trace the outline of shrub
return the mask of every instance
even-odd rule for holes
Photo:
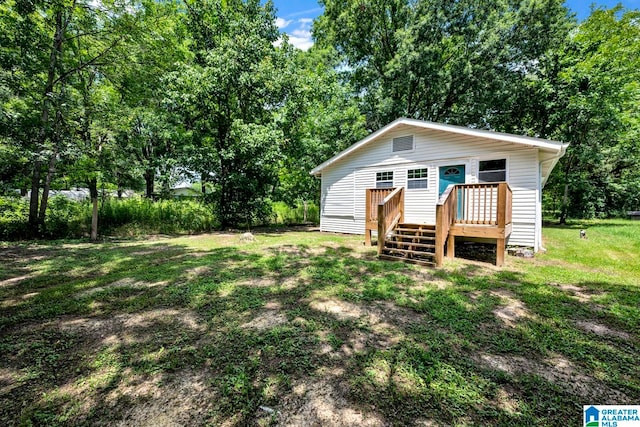
[[[24,199],[16,197],[0,197],[0,239],[4,240],[26,238],[28,235],[28,202]]]
[[[196,233],[210,231],[218,226],[211,207],[193,200],[167,200],[155,202],[140,198],[122,200],[108,199],[100,203],[98,215],[99,234],[127,235]],[[77,202],[61,196],[57,196],[50,199],[48,206],[43,237],[52,239],[61,238],[80,238],[89,234],[91,221],[92,206],[89,201]],[[29,237],[28,216],[29,205],[27,200],[15,197],[0,197],[0,240],[15,240]]]
[[[292,208],[283,202],[273,202],[273,208],[276,224],[286,224],[284,225],[300,224],[304,223],[304,206],[300,204],[294,208]],[[307,210],[307,222],[317,224],[319,223],[319,207],[313,203],[309,203]]]
[[[108,232],[119,234],[119,230],[129,235],[152,233],[174,234],[179,233],[193,233],[209,231],[215,228],[217,224],[211,208],[199,202],[190,200],[164,200],[154,202],[150,200],[141,198],[134,198],[123,200],[106,200],[99,209],[99,225],[103,233]]]

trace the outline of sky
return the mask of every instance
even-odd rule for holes
[[[290,43],[299,48],[305,50],[309,49],[313,44],[311,34],[311,26],[314,18],[322,14],[323,9],[316,0],[273,0],[275,6],[277,10],[277,24],[281,32],[288,34]],[[640,9],[640,0],[594,0],[593,2],[589,0],[566,0],[565,4],[571,11],[575,13],[578,20],[581,21],[590,15],[590,6],[592,3],[598,6],[603,6],[609,8],[614,6],[619,3],[629,9]]]

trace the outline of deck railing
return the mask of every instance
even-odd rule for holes
[[[494,225],[503,226],[507,223],[511,223],[511,190],[506,182],[500,183],[466,184],[460,184],[455,186],[457,206],[455,224]]]
[[[387,196],[395,190],[395,188],[374,188],[366,190],[365,236],[365,244],[370,247],[371,243],[371,232],[378,229],[378,206],[385,198]]]
[[[436,207],[436,264],[441,266],[444,256],[444,250],[445,244],[448,239],[447,252],[448,256],[453,256],[454,235],[450,232],[453,226],[462,229],[461,235],[480,237],[484,236],[491,237],[498,236],[497,264],[501,265],[503,257],[504,239],[505,230],[510,230],[512,219],[512,191],[506,181],[498,183],[466,184],[450,185],[440,198]],[[465,228],[467,226],[488,226],[498,231],[490,233],[485,230]]]
[[[379,202],[377,210],[378,214],[378,230],[377,228],[378,236],[378,255],[382,254],[382,251],[384,247],[384,240],[387,233],[398,223],[404,221],[404,187],[398,187],[385,197],[383,200]]]

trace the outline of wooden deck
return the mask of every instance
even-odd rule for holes
[[[423,234],[425,225],[411,224],[404,224],[404,188],[380,189],[368,189],[366,196],[366,213],[365,236],[366,244],[370,245],[372,231],[376,229],[378,236],[378,255],[383,258],[404,258],[408,261],[419,259],[426,262],[425,258],[432,257],[426,253],[432,253],[433,263],[429,259],[428,264],[441,265],[445,256],[455,258],[455,237],[478,238],[496,240],[496,265],[503,266],[506,242],[512,230],[512,192],[506,181],[497,183],[467,184],[450,185],[440,198],[436,206],[436,224],[432,226],[434,244],[422,242]],[[416,236],[411,239],[411,229]]]

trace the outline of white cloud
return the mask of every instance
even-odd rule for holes
[[[295,21],[295,26],[293,26],[286,31],[290,44],[302,50],[308,50],[314,43],[312,37],[311,30],[312,18],[300,18]],[[280,30],[291,25],[293,20],[286,21],[281,18],[277,18],[276,24]]]
[[[277,17],[275,21],[277,28],[280,29],[286,28],[292,21],[293,20],[286,20],[282,18],[278,17]]]
[[[310,38],[299,37],[293,36],[289,36],[289,42],[294,46],[304,51],[307,51],[314,43],[312,39]]]

